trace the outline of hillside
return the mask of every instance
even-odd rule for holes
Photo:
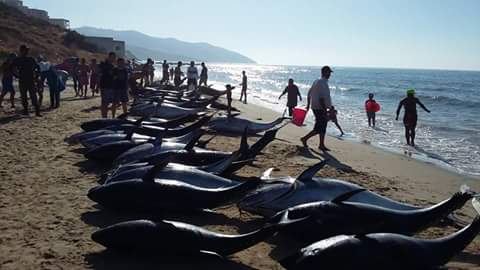
[[[83,36],[77,34],[73,31],[67,31],[57,26],[51,24],[42,20],[27,16],[18,10],[0,3],[0,58],[12,52],[17,52],[20,45],[25,44],[30,47],[32,56],[43,55],[50,61],[58,63],[63,61],[64,57],[75,56],[88,58],[97,57],[95,58],[105,57],[101,54],[98,54],[95,47],[83,41]]]
[[[116,39],[125,41],[128,50],[129,50],[140,59],[144,59],[150,57],[160,60],[165,59],[172,61],[179,60],[195,60],[213,62],[248,63],[256,63],[251,59],[238,53],[219,47],[211,45],[207,43],[194,43],[181,41],[173,38],[162,38],[154,37],[135,31],[120,31],[87,27],[83,27],[74,29],[83,35],[95,36],[112,37]]]

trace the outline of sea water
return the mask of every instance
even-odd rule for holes
[[[333,103],[338,112],[338,120],[346,134],[344,138],[374,145],[379,147],[425,160],[461,173],[480,177],[480,72],[476,71],[415,70],[403,69],[363,68],[333,67],[334,72],[329,81]],[[214,84],[216,88],[222,89],[228,83],[237,86],[233,96],[239,96],[242,70],[245,70],[248,77],[248,86],[249,102],[277,111],[279,115],[285,110],[286,96],[279,102],[278,97],[287,84],[289,78],[293,78],[305,100],[298,105],[304,107],[306,95],[313,81],[320,76],[321,67],[264,65],[208,64],[209,72],[209,84]],[[395,121],[396,110],[399,102],[405,97],[407,88],[414,88],[419,99],[432,113],[427,113],[418,106],[418,118],[416,144],[415,148],[406,146],[402,119],[403,109],[400,115],[399,121]],[[376,116],[376,128],[368,127],[364,105],[369,93],[374,93],[376,101],[381,104],[382,109]],[[329,123],[328,134],[338,137],[339,133],[334,124]],[[313,125],[312,113],[308,114],[307,125]]]

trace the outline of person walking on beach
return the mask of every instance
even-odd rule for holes
[[[75,97],[79,96],[79,80],[78,76],[79,72],[78,68],[79,64],[79,58],[75,58],[72,67],[71,74],[74,86],[75,96]]]
[[[242,71],[242,83],[239,85],[242,86],[241,92],[241,96],[239,100],[242,101],[243,97],[244,95],[245,97],[245,98],[243,102],[245,104],[247,104],[247,97],[248,79],[245,71]]]
[[[329,120],[333,122],[339,130],[341,132],[340,136],[343,136],[344,134],[344,133],[341,127],[338,122],[337,116],[338,112],[335,108],[336,107],[332,106],[331,107],[328,113]]]
[[[183,73],[181,69],[183,63],[180,60],[177,64],[177,67],[175,67],[174,74],[174,86],[178,88],[183,82],[181,76],[182,78]]]
[[[57,73],[56,69],[52,66],[50,66],[48,70],[45,73],[45,77],[49,88],[50,102],[50,107],[51,109],[58,108],[60,105],[60,92],[65,89],[64,88],[63,82],[60,82],[61,79]]]
[[[405,137],[408,145],[415,146],[415,141],[414,143],[416,133],[417,117],[417,112],[416,105],[418,104],[424,110],[429,113],[431,112],[421,103],[419,99],[415,97],[415,89],[407,89],[407,97],[405,98],[399,103],[396,114],[396,119],[398,122],[399,115],[402,107],[404,107],[404,115],[403,122],[405,126]]]
[[[97,91],[98,93],[98,88],[99,72],[99,68],[96,59],[91,59],[90,68],[91,72],[90,73],[90,89],[92,93],[92,97],[94,96]]]
[[[206,86],[209,86],[207,85],[208,75],[208,70],[204,62],[201,63],[202,68],[200,76],[200,79],[199,86],[202,86],[202,84]]]
[[[289,115],[291,117],[293,113],[293,109],[297,106],[298,101],[298,97],[302,102],[302,97],[298,88],[294,83],[294,79],[290,78],[287,86],[279,97],[279,101],[281,99],[283,95],[287,94],[287,104]]]
[[[192,84],[195,90],[197,87],[198,74],[198,70],[195,66],[195,62],[191,60],[190,65],[187,70],[187,84],[188,88],[190,88]]]
[[[28,109],[27,92],[30,97],[32,105],[35,109],[36,116],[41,117],[40,111],[40,107],[38,103],[35,83],[37,80],[39,69],[38,65],[34,58],[28,56],[29,52],[29,48],[25,45],[21,45],[19,50],[20,52],[19,57],[15,59],[12,65],[13,67],[14,74],[16,74],[19,80],[19,87],[22,103],[24,109],[23,114],[28,116],[29,112]]]
[[[313,130],[300,139],[304,147],[308,147],[307,143],[310,138],[318,134],[320,140],[319,149],[323,151],[330,151],[325,145],[325,138],[328,121],[327,111],[331,108],[332,104],[330,93],[330,89],[328,84],[328,80],[333,72],[329,66],[323,66],[321,72],[323,77],[314,81],[308,93],[306,110],[308,111],[311,107],[315,117],[315,124]]]
[[[113,69],[114,83],[114,104],[112,110],[113,117],[115,117],[116,106],[117,108],[119,104],[121,104],[123,112],[125,115],[128,111],[127,105],[129,100],[128,95],[128,72],[124,58],[118,58],[117,63],[117,67]]]
[[[369,93],[368,98],[369,99],[365,101],[365,108],[367,115],[368,123],[369,127],[371,127],[375,128],[376,122],[376,110],[377,106],[378,106],[376,102],[373,98],[374,98],[374,94],[373,93]]]
[[[6,94],[10,92],[10,97],[11,109],[15,108],[14,98],[15,96],[15,91],[13,83],[14,74],[13,71],[13,63],[17,55],[13,53],[8,55],[8,57],[4,63],[0,66],[0,72],[2,75],[2,90],[0,94],[0,108],[2,108],[3,100]]]
[[[99,83],[101,98],[101,114],[102,118],[107,118],[108,114],[108,106],[114,103],[114,79],[113,68],[114,70],[113,62],[114,64],[116,59],[116,55],[114,52],[110,52],[107,59],[99,65],[99,69],[100,73],[99,76],[100,80]],[[112,115],[114,115],[115,106],[112,106]]]
[[[228,117],[231,117],[231,112],[232,94],[232,90],[236,88],[234,87],[233,87],[229,84],[226,85],[226,89],[227,107],[227,111]]]
[[[164,59],[162,66],[162,83],[165,83],[169,82],[169,66],[166,59],[165,61]]]
[[[89,83],[89,79],[91,72],[90,66],[86,64],[86,59],[82,58],[78,67],[78,73],[79,89],[79,93],[80,97],[88,98],[87,97],[87,92]]]

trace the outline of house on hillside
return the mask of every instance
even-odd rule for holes
[[[17,9],[22,9],[23,5],[23,2],[20,0],[0,0],[0,2],[12,7],[19,8]]]
[[[64,29],[68,29],[70,28],[70,24],[69,20],[64,19],[60,18],[50,18],[49,21],[50,23],[58,26]]]
[[[95,45],[104,53],[115,52],[118,57],[125,57],[125,42],[123,41],[114,40],[113,38],[103,37],[86,36],[85,39],[88,42]]]
[[[26,7],[25,6],[22,10],[26,15],[37,18],[43,20],[47,21],[49,20],[49,16],[47,11],[38,9],[33,9]]]

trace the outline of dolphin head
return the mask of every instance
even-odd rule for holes
[[[146,220],[136,220],[134,221],[130,221],[118,223],[99,230],[93,233],[91,237],[93,241],[108,248],[121,249],[137,249],[148,248],[147,244],[155,235],[156,225],[154,222]]]

